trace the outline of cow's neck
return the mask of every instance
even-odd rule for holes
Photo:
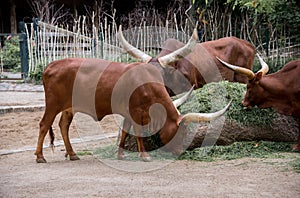
[[[263,77],[260,81],[260,85],[264,88],[264,92],[265,96],[264,95],[264,100],[259,107],[262,108],[266,108],[270,107],[274,108],[277,112],[286,115],[292,115],[293,113],[291,106],[291,102],[290,99],[286,93],[287,91],[286,87],[283,82],[275,78],[270,75]]]

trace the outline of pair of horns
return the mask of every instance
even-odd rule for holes
[[[188,113],[182,116],[182,119],[179,121],[181,122],[176,124],[180,125],[178,124],[183,123],[186,125],[187,125],[191,122],[200,122],[211,121],[221,116],[227,111],[230,106],[232,102],[232,99],[224,108],[216,112],[212,113]],[[194,86],[191,89],[180,98],[174,101],[173,102],[173,103],[176,108],[183,104],[190,96],[193,90]],[[180,114],[179,111],[178,113]]]
[[[187,55],[193,50],[196,45],[198,41],[197,29],[195,28],[191,37],[186,45],[181,48],[180,48],[173,52],[162,57],[158,58],[159,63],[164,67],[171,63],[181,59],[185,57]],[[147,63],[153,58],[130,44],[126,41],[123,35],[122,30],[122,26],[119,26],[118,37],[119,40],[122,46],[126,51],[127,53],[136,58],[141,60],[143,62]]]
[[[229,68],[239,73],[243,74],[248,77],[249,80],[251,80],[255,78],[255,74],[252,70],[238,66],[230,64],[222,60],[218,57],[216,57],[219,61]],[[262,73],[262,75],[264,75],[269,71],[269,67],[268,66],[264,61],[259,55],[260,54],[256,54],[262,67],[257,73],[263,72]]]

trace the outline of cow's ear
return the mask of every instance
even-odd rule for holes
[[[255,80],[256,82],[260,81],[263,75],[263,73],[261,72],[259,72],[255,74]]]

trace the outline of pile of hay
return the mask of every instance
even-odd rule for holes
[[[232,100],[232,104],[229,110],[226,114],[226,118],[230,120],[235,121],[241,125],[258,125],[269,126],[274,118],[276,117],[276,112],[272,109],[263,109],[255,108],[250,111],[244,108],[241,103],[245,94],[246,90],[246,84],[227,82],[229,81],[220,81],[222,82],[212,83],[206,84],[203,88],[194,90],[189,100],[180,107],[179,108],[180,112],[183,114],[190,112],[200,112],[205,113],[214,112],[220,110]]]

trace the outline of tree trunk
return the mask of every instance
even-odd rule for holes
[[[17,32],[17,26],[16,11],[16,6],[14,1],[12,0],[8,1],[10,2],[10,17],[11,29],[11,33],[16,34]]]
[[[218,123],[216,123],[208,130],[208,126],[198,125],[196,129],[195,133],[191,133],[187,138],[192,138],[192,143],[187,147],[190,149],[201,147],[202,143],[206,145],[210,143],[214,143],[218,145],[228,145],[233,143],[237,141],[257,141],[261,140],[265,141],[284,142],[296,142],[298,135],[298,125],[297,121],[292,117],[278,114],[277,118],[275,118],[270,126],[259,126],[255,125],[247,126],[240,125],[235,121],[225,121],[221,131],[214,128],[218,129]],[[205,143],[203,141],[205,137]]]

